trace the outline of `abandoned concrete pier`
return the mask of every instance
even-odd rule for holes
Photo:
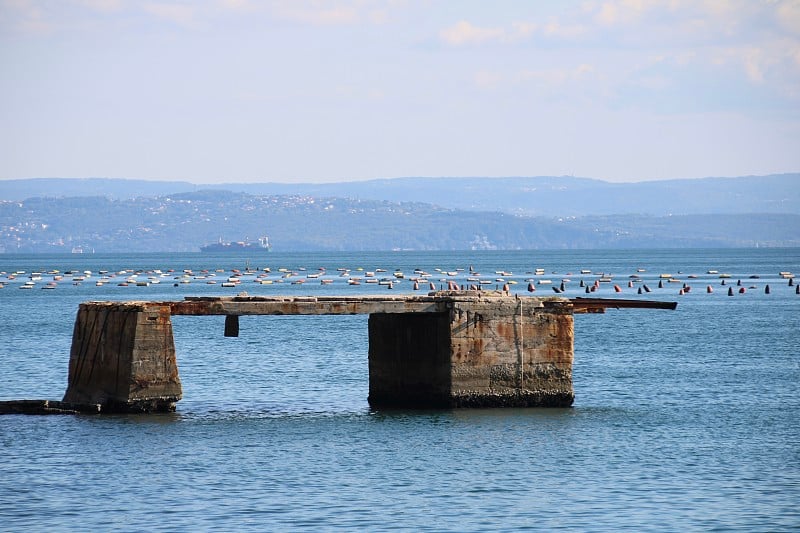
[[[652,301],[518,297],[491,291],[440,291],[423,296],[239,297],[208,298],[191,296],[182,301],[152,302],[90,302],[81,304],[76,317],[69,363],[68,387],[62,403],[69,406],[98,405],[102,412],[171,411],[183,395],[173,339],[171,315],[225,315],[225,336],[239,336],[239,315],[314,315],[369,314],[368,327],[369,404],[378,407],[570,406],[574,399],[572,376],[574,327],[573,312],[602,312],[609,307],[658,308],[675,309],[676,303]]]

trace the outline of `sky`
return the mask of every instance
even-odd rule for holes
[[[413,176],[581,176],[616,182],[800,172],[800,0],[667,0],[549,1],[193,0],[0,0],[0,179],[48,177],[101,177],[192,181],[196,183],[255,182],[329,182]]]

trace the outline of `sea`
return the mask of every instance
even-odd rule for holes
[[[61,399],[66,388],[72,331],[79,303],[87,301],[180,300],[187,296],[414,294],[413,277],[422,277],[420,293],[454,282],[508,290],[521,296],[554,296],[563,282],[565,297],[580,297],[602,277],[591,297],[678,301],[677,310],[623,309],[575,316],[574,405],[570,408],[418,410],[375,410],[368,405],[367,316],[242,316],[239,338],[224,338],[224,317],[173,317],[176,350],[184,394],[174,413],[142,415],[0,415],[0,531],[520,531],[796,531],[800,529],[800,295],[786,273],[800,274],[800,248],[658,250],[270,253],[259,256],[184,254],[138,254],[0,255],[0,400]],[[372,279],[395,279],[392,285],[365,282]],[[222,286],[231,276],[240,280],[234,287]]]

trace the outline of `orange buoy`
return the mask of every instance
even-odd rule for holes
[[[744,294],[746,291],[745,287],[740,287],[739,292],[740,294]]]
[[[685,285],[684,285],[683,289],[685,293],[687,293],[691,291],[691,286]]]
[[[684,295],[685,293],[683,288],[682,287],[679,291],[679,295]]]
[[[615,284],[614,287],[615,292],[619,293],[623,291],[622,290],[619,286]]]
[[[707,289],[707,293],[713,293],[713,287],[710,285],[708,285],[706,291]]]

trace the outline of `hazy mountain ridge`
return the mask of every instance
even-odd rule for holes
[[[399,202],[418,202],[442,206],[446,208],[479,211],[498,211],[515,214],[550,217],[631,214],[665,215],[777,213],[800,214],[800,173],[748,176],[729,178],[716,177],[631,183],[612,183],[595,179],[566,176],[555,177],[461,178],[398,178],[324,184],[293,184],[271,183],[199,185],[181,181],[153,181],[98,178],[76,179],[47,178],[0,181],[0,198],[19,201],[33,197],[105,196],[114,199],[129,199],[142,196],[153,197],[204,190],[227,190],[255,195],[301,195]]]
[[[33,198],[25,201],[0,201],[0,250],[6,253],[68,252],[75,248],[105,252],[197,252],[201,245],[218,240],[251,240],[268,233],[275,250],[357,250],[552,249],[786,246],[800,246],[800,214],[681,215],[677,216],[623,215],[575,217],[527,217],[498,212],[479,212],[445,208],[418,202],[393,202],[299,195],[252,195],[228,191],[205,190],[119,200],[106,197]]]

